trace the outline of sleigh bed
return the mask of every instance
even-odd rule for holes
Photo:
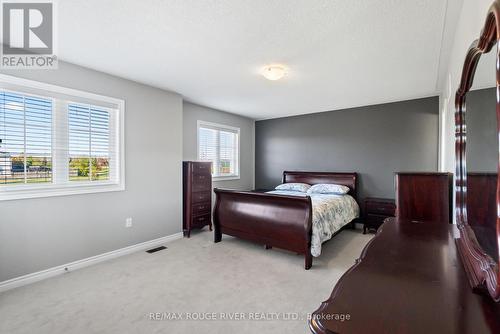
[[[319,212],[316,212],[319,200],[306,195],[298,196],[281,192],[267,193],[245,191],[225,190],[215,188],[216,200],[214,215],[214,239],[216,243],[222,241],[222,234],[229,235],[262,244],[268,248],[275,247],[303,254],[305,258],[305,270],[311,269],[312,264],[311,242],[313,235],[313,215],[317,221]],[[344,185],[349,188],[348,194],[333,201],[337,202],[336,211],[343,210],[338,204],[340,200],[345,202],[347,198],[354,203],[356,214],[351,213],[352,219],[345,220],[334,229],[334,233],[325,233],[329,239],[348,226],[353,227],[353,220],[359,216],[359,208],[356,202],[357,173],[309,172],[284,171],[283,176],[283,183],[332,184]],[[319,241],[316,234],[315,242],[320,244],[326,240]]]

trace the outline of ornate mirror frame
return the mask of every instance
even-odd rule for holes
[[[499,265],[487,254],[483,250],[478,242],[474,232],[467,220],[467,179],[466,156],[466,97],[471,88],[478,63],[482,55],[491,51],[500,38],[500,0],[495,0],[489,10],[487,15],[485,24],[479,39],[473,42],[469,49],[464,63],[460,85],[456,93],[455,105],[456,109],[455,118],[456,132],[455,136],[456,140],[456,215],[460,236],[457,240],[457,246],[471,285],[474,291],[488,293],[496,302],[500,301],[500,274]],[[500,63],[499,50],[497,46],[496,50],[496,103],[497,127],[500,131]],[[500,250],[500,178],[497,178],[496,202],[497,206],[496,232],[498,245]],[[500,171],[500,162],[498,170]]]

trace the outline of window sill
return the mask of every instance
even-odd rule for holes
[[[215,182],[224,181],[235,180],[239,180],[240,178],[240,176],[233,175],[233,176],[215,176],[211,179]]]
[[[39,198],[85,194],[108,192],[121,191],[125,190],[124,184],[111,183],[107,182],[104,182],[96,184],[87,183],[75,185],[74,184],[68,185],[47,185],[41,186],[25,185],[16,186],[15,189],[13,187],[7,188],[0,187],[0,201],[14,200],[35,198]]]

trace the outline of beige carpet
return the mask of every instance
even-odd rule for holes
[[[307,272],[303,268],[303,257],[292,253],[276,250],[265,250],[262,246],[225,236],[220,244],[212,243],[212,233],[205,231],[194,233],[190,239],[183,239],[167,244],[168,249],[152,254],[140,252],[79,270],[0,294],[0,333],[58,334],[65,333],[235,333],[308,333],[307,314],[315,310],[323,300],[328,298],[336,281],[354,262],[372,235],[364,235],[359,231],[346,230],[324,245],[322,257],[314,258],[313,268]],[[188,315],[192,318],[215,317],[215,320],[185,320]],[[181,314],[182,320],[167,320],[175,312]],[[155,321],[150,319],[152,313],[160,313]],[[244,320],[232,320],[228,317],[239,317]]]

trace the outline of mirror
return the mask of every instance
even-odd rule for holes
[[[500,272],[499,268],[500,218],[500,199],[497,195],[500,189],[497,176],[499,164],[499,131],[498,120],[500,116],[500,92],[499,88],[500,70],[498,43],[500,32],[500,0],[495,0],[489,10],[483,27],[477,40],[473,41],[467,52],[463,67],[460,83],[455,96],[456,148],[456,172],[455,176],[456,204],[456,221],[460,235],[456,242],[469,282],[475,292],[487,294],[496,302],[500,302]]]
[[[498,137],[496,107],[496,56],[497,44],[495,44],[490,52],[482,55],[479,59],[471,89],[467,95],[465,119],[466,129],[466,170],[467,174],[466,183],[467,190],[466,203],[466,221],[473,231],[482,250],[498,264],[498,246],[496,238],[496,221],[497,217],[496,202],[497,173],[498,165],[498,150],[499,146]]]

